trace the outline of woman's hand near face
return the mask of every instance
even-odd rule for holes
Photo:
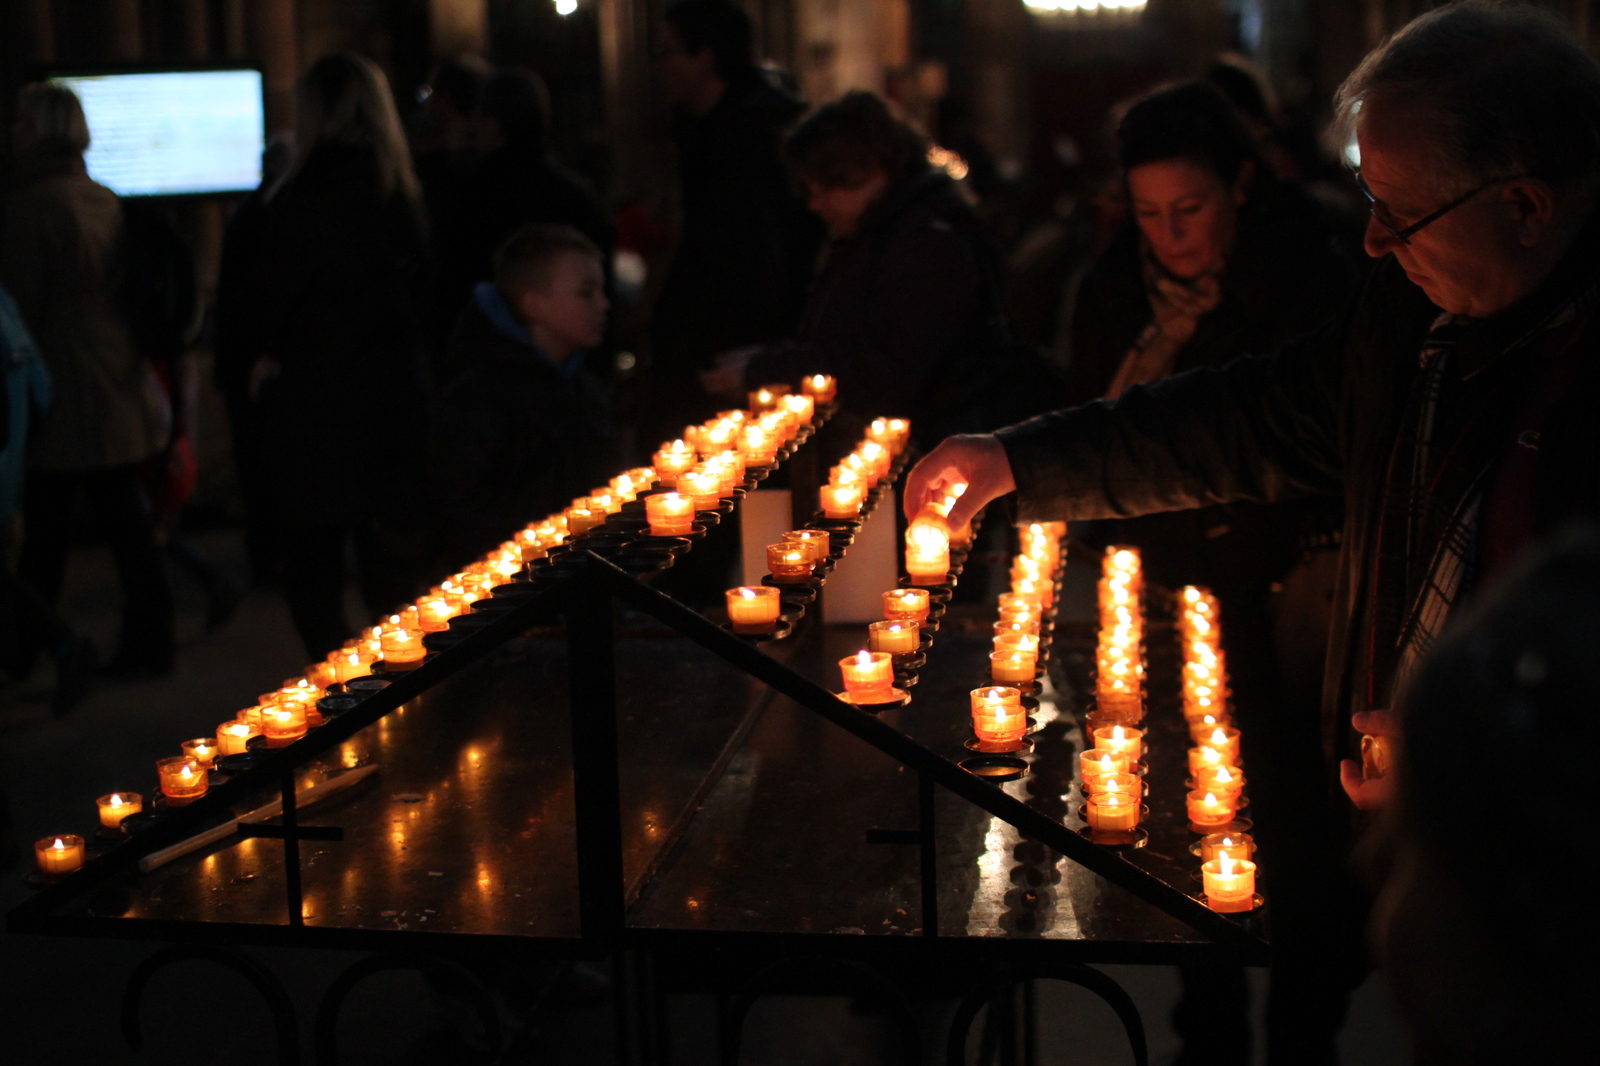
[[[1002,443],[992,434],[953,436],[945,440],[913,468],[906,480],[904,507],[907,518],[915,518],[927,503],[942,499],[954,485],[964,484],[966,488],[952,508],[946,523],[953,529],[960,529],[987,503],[1016,489],[1010,465]]]

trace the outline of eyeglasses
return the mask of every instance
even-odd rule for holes
[[[1491,186],[1502,181],[1513,180],[1514,176],[1497,177],[1489,180],[1472,189],[1415,222],[1402,227],[1389,214],[1388,207],[1379,200],[1368,187],[1360,172],[1355,171],[1356,184],[1369,203],[1369,210],[1373,218],[1395,238],[1403,244],[1409,245],[1411,237]]]

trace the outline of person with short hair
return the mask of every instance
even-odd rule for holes
[[[452,362],[466,369],[442,391],[435,409],[432,482],[442,564],[458,568],[508,538],[529,522],[542,519],[616,474],[615,426],[607,386],[585,363],[585,355],[603,340],[608,308],[601,252],[589,238],[571,227],[535,224],[519,229],[496,251],[494,281],[479,284],[452,337]]]
[[[883,416],[909,417],[919,439],[932,442],[960,424],[966,403],[982,386],[997,324],[1003,317],[997,255],[968,200],[948,172],[929,163],[930,141],[873,93],[855,90],[816,110],[790,134],[785,150],[794,173],[807,190],[810,208],[826,225],[830,241],[797,328],[791,338],[723,358],[719,369],[702,376],[709,390],[730,399],[765,383],[797,380],[805,374],[826,373],[838,378],[841,405],[860,420]]]
[[[1319,726],[1326,753],[1350,754],[1357,733],[1383,734],[1416,666],[1479,583],[1514,561],[1535,538],[1571,519],[1600,519],[1600,219],[1600,66],[1554,17],[1534,8],[1468,1],[1423,14],[1369,55],[1339,90],[1339,113],[1360,148],[1359,178],[1372,203],[1365,248],[1379,263],[1355,305],[1325,326],[1278,349],[1128,389],[1121,397],[1051,414],[987,435],[950,438],[921,462],[909,478],[905,503],[911,515],[952,480],[969,484],[948,520],[958,524],[998,496],[1015,492],[1023,520],[1123,517],[1241,501],[1274,502],[1330,493],[1343,496],[1345,515]],[[1338,780],[1359,808],[1382,805],[1387,787],[1350,759],[1323,767],[1325,787]],[[1272,1062],[1335,1061],[1331,1040],[1319,1058],[1274,1053]]]
[[[23,506],[26,524],[17,573],[50,606],[59,600],[72,542],[74,512],[84,500],[114,552],[124,597],[120,642],[106,670],[129,678],[170,674],[175,665],[175,609],[147,499],[139,480],[140,466],[167,446],[171,417],[153,373],[136,348],[128,314],[124,215],[117,194],[89,178],[83,158],[91,137],[80,102],[69,89],[43,82],[22,88],[15,131],[16,156],[0,213],[0,281],[11,293],[54,383],[55,403],[38,420],[28,447]],[[22,651],[23,673],[39,648]]]
[[[779,339],[794,329],[822,234],[794,191],[782,155],[783,135],[803,114],[804,104],[776,85],[756,63],[750,17],[731,0],[679,0],[667,7],[659,32],[656,69],[667,95],[680,112],[676,128],[681,204],[680,236],[650,317],[650,442],[675,437],[686,424],[709,418],[720,406],[702,388],[697,376],[722,353]]]
[[[264,198],[239,256],[230,265],[232,359],[248,362],[234,371],[252,406],[247,425],[280,551],[283,591],[308,656],[318,660],[354,635],[343,605],[346,550],[354,547],[362,599],[372,615],[387,613],[414,596],[427,522],[414,502],[426,485],[427,400],[425,348],[415,295],[426,244],[419,189],[386,78],[371,60],[350,52],[318,58],[297,82],[294,154],[288,170]]]

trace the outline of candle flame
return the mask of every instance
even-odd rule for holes
[[[1227,738],[1222,728],[1218,727],[1212,734],[1211,739],[1211,743],[1215,745],[1221,745],[1227,743]]]
[[[1215,806],[1219,805],[1219,802],[1214,794],[1208,791],[1205,795],[1203,801],[1203,805],[1208,806]]]
[[[1183,594],[1186,601],[1192,604],[1198,602],[1199,598],[1199,593],[1198,589],[1192,586],[1188,586],[1183,590]]]
[[[57,837],[51,846],[53,850],[65,850],[66,846],[63,839],[61,837]]]
[[[858,654],[856,663],[859,668],[865,669],[871,666],[873,662],[872,656],[870,652],[866,650],[862,650]]]
[[[1221,876],[1228,877],[1233,876],[1233,861],[1227,852],[1221,852],[1219,860],[1219,871]]]
[[[1123,728],[1119,725],[1114,725],[1112,732],[1112,739],[1116,741],[1123,741],[1125,738],[1125,734]]]
[[[739,591],[740,596],[745,599],[755,599],[757,594],[754,589],[747,587],[742,587]]]
[[[1233,778],[1229,771],[1228,767],[1224,766],[1219,769],[1215,776],[1216,782],[1226,784],[1232,782]]]
[[[123,801],[119,794],[114,793],[109,796],[109,801],[112,806],[122,805]]]
[[[1113,768],[1115,764],[1111,755],[1108,753],[1102,755],[1100,759],[1100,766],[1103,771],[1110,772]]]

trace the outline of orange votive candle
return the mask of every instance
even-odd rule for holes
[[[35,841],[36,862],[41,873],[49,877],[61,876],[75,872],[83,866],[85,858],[85,845],[82,837],[71,834],[62,834]]]
[[[246,721],[235,721],[219,724],[216,734],[219,756],[246,753],[249,739],[259,734],[259,730]]]
[[[832,484],[823,486],[819,491],[820,505],[825,517],[831,519],[849,519],[859,517],[864,495],[862,483]]]
[[[413,669],[421,665],[427,653],[422,641],[422,633],[404,629],[386,631],[381,638],[383,661],[388,669],[401,671]]]
[[[692,497],[676,492],[665,492],[645,497],[645,505],[651,536],[685,536],[692,533],[695,509]]]
[[[218,745],[214,737],[205,737],[184,741],[181,745],[181,750],[184,755],[192,758],[201,768],[209,770],[213,768],[215,758],[220,754]]]
[[[995,745],[1014,745],[1021,741],[1028,727],[1027,715],[1020,702],[1020,690],[1007,686],[991,686],[972,690],[970,695],[974,734],[981,743]]]
[[[1086,794],[1092,794],[1095,790],[1095,782],[1104,775],[1117,774],[1129,774],[1131,769],[1126,753],[1096,750],[1080,752],[1079,759],[1080,777],[1083,783]]]
[[[1093,780],[1093,787],[1089,795],[1105,793],[1124,793],[1132,796],[1136,799],[1142,799],[1144,788],[1143,779],[1136,774],[1130,773],[1125,774],[1110,773],[1097,775]]]
[[[1010,616],[1025,615],[1035,618],[1043,612],[1042,602],[1037,595],[1029,595],[1012,591],[1000,594],[998,600],[1000,617],[1004,619]]]
[[[813,565],[819,565],[827,561],[831,548],[831,538],[827,532],[818,530],[797,530],[784,533],[781,539],[786,543],[802,545],[808,549]]]
[[[916,654],[920,645],[920,622],[903,619],[874,621],[869,624],[869,648],[875,652],[885,652],[895,656],[907,656]]]
[[[836,394],[836,381],[833,376],[821,374],[814,374],[803,379],[801,383],[803,394],[812,397],[816,404],[823,405],[831,403]]]
[[[1236,765],[1240,762],[1239,734],[1238,729],[1219,724],[1213,727],[1209,733],[1198,739],[1201,746],[1211,747],[1222,753],[1230,764]]]
[[[781,606],[779,589],[768,586],[745,586],[727,590],[726,599],[731,626],[737,633],[764,633],[773,631],[777,624]]]
[[[652,458],[652,466],[659,478],[665,481],[671,481],[692,469],[698,461],[696,450],[684,440],[677,440],[670,443],[655,453]]]
[[[812,577],[813,566],[811,549],[807,546],[786,542],[770,545],[766,549],[768,567],[774,581],[784,584],[804,583]]]
[[[677,481],[678,493],[689,496],[695,511],[710,511],[718,509],[721,498],[722,481],[718,474],[702,470],[690,472],[680,476]]]
[[[185,755],[160,760],[156,763],[161,790],[171,806],[184,805],[204,795],[209,785],[208,773],[192,758]]]
[[[895,589],[884,592],[882,596],[884,617],[888,620],[905,619],[925,624],[929,617],[931,600],[928,591],[917,589]]]
[[[1255,850],[1253,837],[1247,833],[1226,831],[1207,835],[1200,842],[1201,857],[1204,862],[1209,862],[1220,857],[1225,853],[1235,860],[1251,860]]]
[[[1202,768],[1194,777],[1195,790],[1212,793],[1224,798],[1236,806],[1244,786],[1244,778],[1242,773],[1236,766],[1224,765],[1223,766]]]
[[[1037,662],[1036,655],[1019,650],[1010,649],[994,650],[990,656],[990,670],[991,678],[998,683],[1010,685],[1030,685],[1034,682],[1037,671]]]
[[[456,615],[456,610],[443,596],[429,596],[422,601],[418,613],[419,628],[425,633],[447,631],[450,619]]]
[[[604,524],[607,516],[603,510],[593,509],[586,506],[575,506],[567,509],[565,514],[570,534],[575,536],[586,532]]]
[[[1235,806],[1230,797],[1217,795],[1216,793],[1196,790],[1188,792],[1186,807],[1189,822],[1194,826],[1212,828],[1220,828],[1231,823],[1235,816]]]
[[[1141,804],[1137,798],[1123,792],[1104,792],[1091,795],[1085,805],[1085,818],[1092,829],[1104,832],[1129,832],[1138,827]]]
[[[770,466],[775,460],[780,441],[777,435],[771,433],[757,425],[743,427],[738,438],[738,450],[744,457],[747,464],[753,466]]]
[[[847,697],[854,703],[868,704],[892,702],[893,697],[893,675],[892,658],[888,653],[863,650],[857,654],[841,659],[839,663]]]
[[[786,385],[766,385],[748,393],[748,409],[755,414],[759,414],[772,410],[777,407],[782,397],[790,393],[791,389]]]
[[[124,819],[143,810],[143,798],[141,794],[133,792],[115,792],[96,799],[96,804],[101,825],[109,829],[120,829]]]
[[[262,709],[262,732],[269,748],[285,747],[304,736],[308,727],[305,709],[298,705],[282,705]]]
[[[922,585],[943,585],[947,579],[950,562],[949,553],[950,541],[948,533],[945,529],[931,523],[918,521],[911,524],[905,535],[905,569],[913,584]]]
[[[1118,724],[1096,728],[1092,733],[1095,750],[1119,751],[1127,754],[1131,765],[1138,763],[1142,756],[1143,730]]]
[[[997,638],[1013,635],[1031,637],[1036,643],[1040,634],[1040,623],[1037,617],[1032,618],[1016,618],[1009,620],[996,622],[992,630]]]
[[[1202,881],[1207,903],[1213,910],[1226,913],[1235,913],[1254,910],[1256,864],[1249,860],[1235,859],[1225,854],[1202,864]]]
[[[1223,752],[1218,749],[1205,746],[1198,746],[1188,749],[1188,763],[1190,776],[1195,777],[1208,768],[1213,770],[1219,767],[1232,765]]]
[[[780,409],[793,415],[799,425],[810,425],[814,417],[815,398],[807,394],[784,396],[780,404]]]

